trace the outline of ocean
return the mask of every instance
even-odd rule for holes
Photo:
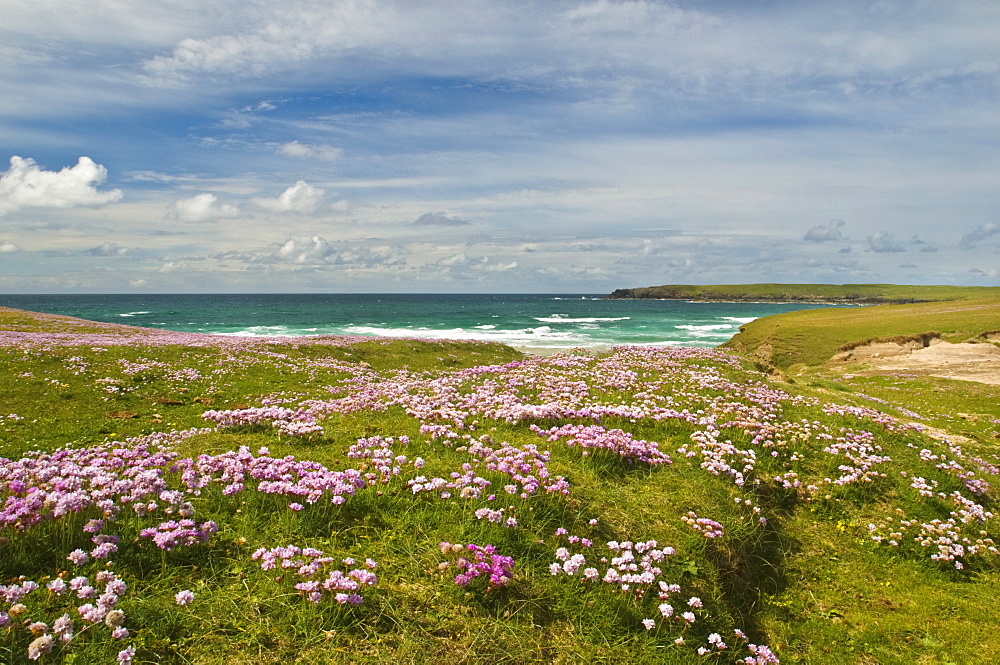
[[[708,303],[670,300],[605,300],[602,295],[558,294],[475,295],[471,294],[380,294],[88,295],[0,295],[0,305],[93,320],[177,331],[246,336],[357,335],[484,340],[531,348],[604,348],[615,345],[674,345],[712,347],[727,341],[745,323],[764,316],[822,305],[770,303]]]

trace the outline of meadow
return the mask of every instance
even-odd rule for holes
[[[752,360],[721,349],[622,347],[597,355],[578,350],[542,359],[495,344],[335,337],[284,339],[188,336],[0,309],[0,613],[0,662],[159,663],[413,662],[504,663],[994,663],[1000,636],[982,628],[1000,622],[996,507],[1000,402],[995,388],[925,377],[817,375],[781,382]]]

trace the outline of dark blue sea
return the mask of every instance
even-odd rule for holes
[[[765,303],[703,303],[662,300],[604,300],[601,295],[559,294],[476,295],[464,294],[272,294],[198,295],[0,295],[1,306],[72,316],[90,320],[119,323],[177,331],[249,336],[342,334],[443,339],[470,339],[494,341],[519,347],[560,348],[584,347],[601,348],[616,345],[676,345],[710,347],[726,342],[744,324],[756,318],[820,305]]]

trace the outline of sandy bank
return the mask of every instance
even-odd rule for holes
[[[929,346],[919,348],[914,344],[879,343],[853,349],[849,357],[834,359],[842,361],[865,362],[878,371],[896,371],[930,375],[944,378],[973,381],[1000,386],[1000,347],[989,343],[951,343],[935,339]]]

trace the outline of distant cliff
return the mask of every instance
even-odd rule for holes
[[[831,285],[825,284],[773,284],[716,285],[669,285],[649,287],[617,289],[605,298],[612,299],[649,299],[686,300],[712,302],[792,302],[865,305],[918,303],[995,296],[1000,294],[1000,287],[974,287],[866,284]]]

